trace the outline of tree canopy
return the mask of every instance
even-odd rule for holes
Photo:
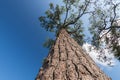
[[[66,29],[66,30],[71,36],[73,38],[77,41],[79,45],[81,45],[86,41],[83,37],[87,34],[84,34],[84,27],[90,28],[89,29],[89,30],[92,36],[92,40],[90,40],[92,44],[96,46],[98,48],[107,48],[111,51],[109,52],[113,52],[115,56],[119,61],[120,59],[120,19],[119,21],[120,15],[119,11],[120,7],[120,1],[112,0],[75,0],[63,0],[63,4],[60,5],[51,3],[49,5],[49,9],[44,13],[47,15],[41,16],[40,15],[39,19],[43,28],[44,28],[48,31],[53,32],[55,32],[56,36],[56,38],[59,33],[59,32],[62,28]],[[45,46],[50,47],[54,42],[54,40],[52,39],[48,39],[47,42],[51,44],[47,44],[46,42]],[[87,24],[90,24],[85,26],[84,26],[86,19],[86,18],[84,19],[83,17],[87,17],[89,19]]]

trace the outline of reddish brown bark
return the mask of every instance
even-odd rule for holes
[[[36,78],[36,80],[111,80],[108,76],[104,74],[91,58],[90,56],[89,58],[89,55],[85,53],[82,49],[70,36],[66,31],[67,30],[62,29],[60,32],[58,37],[57,37],[55,45],[53,46],[45,61]]]

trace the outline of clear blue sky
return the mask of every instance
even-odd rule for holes
[[[44,48],[42,45],[46,38],[47,37],[53,37],[53,35],[48,32],[46,32],[42,27],[41,29],[40,24],[38,18],[39,16],[44,14],[44,12],[48,7],[48,3],[51,1],[58,1],[56,0],[0,0],[0,80],[34,80],[37,74],[40,67],[41,67],[43,58],[48,54],[48,49]],[[119,80],[120,78],[119,73],[120,75],[120,65],[118,65],[113,68],[114,69],[110,69],[104,68],[103,70],[115,80]]]

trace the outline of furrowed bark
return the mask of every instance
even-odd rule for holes
[[[100,69],[91,58],[91,57],[82,50],[81,46],[77,44],[78,43],[73,40],[75,39],[72,39],[65,29],[61,29],[59,33],[59,35],[56,40],[55,45],[52,47],[50,52],[47,57],[45,61],[36,78],[36,80],[111,80],[104,72],[100,70]]]

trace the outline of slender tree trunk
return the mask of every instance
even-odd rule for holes
[[[108,76],[104,74],[91,58],[88,54],[85,53],[82,49],[70,36],[66,31],[65,29],[62,29],[59,34],[59,35],[56,40],[55,45],[52,47],[50,52],[45,60],[43,65],[38,74],[36,78],[36,80],[111,80]]]

